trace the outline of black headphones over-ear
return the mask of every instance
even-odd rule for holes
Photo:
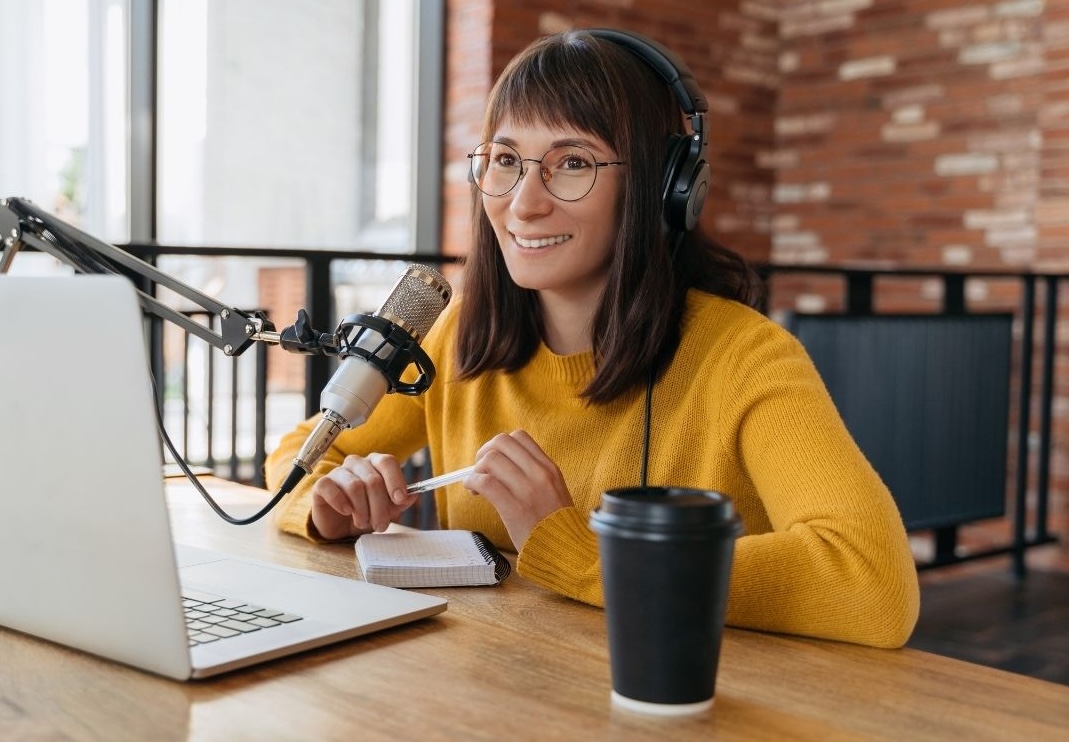
[[[664,218],[670,232],[680,233],[691,230],[696,226],[708,192],[710,171],[706,158],[707,143],[704,114],[708,111],[707,102],[688,66],[673,52],[657,42],[634,32],[611,29],[589,29],[590,34],[617,44],[630,51],[661,77],[674,93],[683,111],[690,117],[692,133],[688,135],[672,135],[668,143],[663,185]]]

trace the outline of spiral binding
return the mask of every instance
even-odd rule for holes
[[[511,565],[507,558],[503,555],[483,533],[477,531],[473,531],[472,536],[481,554],[485,559],[487,563],[494,566],[495,572],[495,579],[499,583],[509,576],[511,572]]]

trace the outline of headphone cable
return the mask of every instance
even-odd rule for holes
[[[644,419],[644,427],[642,451],[642,457],[640,471],[640,485],[643,489],[647,487],[647,476],[650,447],[651,425],[652,396],[655,374],[655,368],[650,366],[646,389]]]

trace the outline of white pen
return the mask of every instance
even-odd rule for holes
[[[429,491],[461,480],[468,476],[475,469],[474,465],[454,471],[407,485],[407,493],[412,494]]]

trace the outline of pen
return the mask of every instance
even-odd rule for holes
[[[474,470],[474,465],[454,471],[407,485],[407,493],[412,494],[433,490],[439,487],[459,481],[463,479]]]

